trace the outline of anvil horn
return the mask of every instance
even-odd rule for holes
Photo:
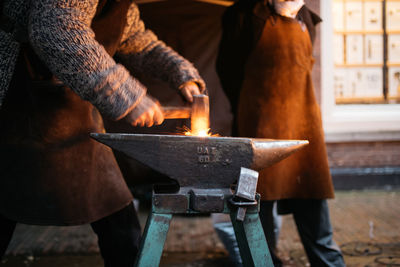
[[[151,168],[176,180],[181,186],[190,186],[198,188],[228,188],[239,177],[241,167],[250,168],[257,171],[267,167],[287,157],[308,143],[308,141],[260,139],[256,138],[210,137],[205,137],[170,135],[134,134],[102,134],[92,133],[91,137],[111,147],[124,153],[128,156],[137,160]]]
[[[252,164],[250,168],[254,170],[260,170],[268,167],[288,157],[292,154],[310,143],[306,140],[262,140],[252,139],[254,152],[253,156],[253,160]]]

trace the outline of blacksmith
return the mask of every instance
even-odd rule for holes
[[[340,251],[332,239],[332,228],[330,223],[328,206],[326,199],[334,197],[333,188],[327,158],[319,107],[315,98],[311,75],[314,59],[312,55],[312,42],[315,36],[315,25],[322,20],[306,7],[303,0],[286,1],[282,0],[244,0],[238,2],[227,10],[223,19],[223,34],[220,46],[217,68],[223,87],[230,99],[235,113],[236,123],[234,130],[240,136],[263,138],[309,140],[310,144],[304,149],[275,165],[260,172],[259,182],[257,190],[262,197],[260,216],[276,267],[282,263],[274,252],[276,245],[273,222],[272,208],[275,200],[279,200],[278,206],[293,214],[299,233],[311,266],[344,266],[343,258]]]
[[[17,222],[42,225],[76,225],[90,223],[98,237],[99,247],[106,266],[133,266],[140,239],[140,227],[132,202],[132,196],[122,176],[111,150],[88,137],[90,132],[104,132],[102,115],[114,120],[123,120],[133,125],[148,126],[162,123],[163,117],[159,103],[146,94],[146,89],[133,75],[137,73],[146,73],[167,82],[190,102],[193,95],[203,92],[206,86],[194,66],[160,41],[151,31],[146,29],[139,16],[138,7],[130,0],[113,1],[109,0],[3,0],[1,10],[0,55],[0,258],[4,254]]]

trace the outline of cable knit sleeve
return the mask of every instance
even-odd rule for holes
[[[145,28],[143,21],[140,19],[139,10],[136,4],[133,3],[128,12],[127,26],[125,28],[121,45],[117,53],[122,63],[132,70],[145,73],[169,83],[172,88],[178,88],[184,83],[190,81],[196,82],[200,87],[202,92],[205,88],[205,84],[195,67],[187,60],[181,56],[172,49],[159,40],[153,32]]]
[[[92,19],[96,11],[98,1],[94,0],[83,1],[79,0],[38,0],[33,1],[29,17],[28,27],[30,42],[39,56],[48,66],[53,73],[62,81],[84,99],[89,101],[105,115],[113,119],[121,118],[134,108],[146,92],[145,87],[138,81],[129,75],[128,71],[121,65],[115,63],[105,50],[94,38],[94,33],[90,27]]]

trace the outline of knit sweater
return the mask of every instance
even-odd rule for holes
[[[129,73],[128,69],[133,72],[138,71],[160,79],[169,83],[172,88],[177,88],[187,81],[194,81],[200,86],[201,90],[205,89],[205,84],[192,64],[163,43],[150,30],[146,29],[140,17],[137,5],[133,3],[128,11],[126,25],[117,54],[123,64],[118,64],[95,39],[94,33],[90,26],[96,11],[98,0],[65,0],[61,1],[53,0],[4,0],[3,7],[3,16],[7,16],[14,24],[12,34],[0,30],[0,106],[5,95],[12,73],[18,52],[18,46],[21,39],[25,39],[29,42],[43,62],[45,62],[54,75],[81,97],[96,106],[101,113],[112,119],[119,119],[123,117],[139,103],[141,98],[146,94],[146,88]]]

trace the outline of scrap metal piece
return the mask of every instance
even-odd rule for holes
[[[240,174],[236,190],[234,196],[247,200],[252,201],[256,200],[255,199],[257,185],[259,173],[256,171],[246,168],[241,167]]]
[[[237,213],[237,217],[235,218],[239,221],[244,221],[244,220],[246,213],[247,208],[245,207],[239,207]]]
[[[223,212],[224,208],[224,194],[222,190],[216,189],[191,189],[189,193],[190,193],[190,203],[191,209],[198,212],[213,213],[219,213]]]
[[[242,167],[240,172],[240,176],[237,185],[236,190],[232,198],[231,203],[236,206],[238,206],[237,217],[236,219],[239,221],[244,221],[245,216],[247,207],[250,206],[257,205],[257,201],[255,201],[256,191],[259,173],[256,171]],[[243,202],[240,200],[244,200]],[[240,199],[239,200],[234,199]]]
[[[182,193],[172,194],[155,194],[153,191],[152,201],[153,207],[153,211],[162,214],[167,213],[186,213],[189,209],[189,199],[186,194]]]

